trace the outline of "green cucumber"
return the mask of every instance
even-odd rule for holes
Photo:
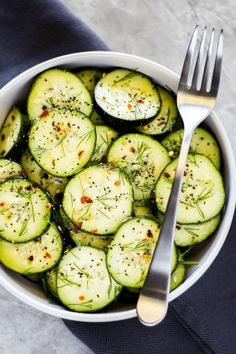
[[[203,154],[207,156],[213,163],[217,169],[220,169],[221,157],[220,149],[218,144],[216,140],[210,132],[202,128],[196,128],[193,134],[190,147],[189,153],[194,154]],[[180,129],[170,134],[164,139],[163,138],[162,143],[168,151],[170,156],[174,158],[178,157],[180,149],[182,142],[183,133],[184,129]]]
[[[87,116],[90,116],[92,109],[92,101],[88,90],[80,79],[76,75],[64,70],[58,69],[50,69],[40,74],[35,79],[28,98],[27,108],[29,117],[31,121],[42,118],[48,114],[48,111],[56,109],[68,109],[80,111]]]
[[[157,87],[161,100],[161,109],[160,111],[153,120],[145,125],[136,127],[137,130],[142,133],[149,135],[157,135],[165,133],[171,130],[173,126],[174,126],[178,115],[178,111],[176,101],[176,99],[171,92],[160,86]]]
[[[46,232],[40,237],[35,240],[23,243],[16,243],[8,242],[0,238],[0,260],[3,265],[12,270],[18,273],[25,274],[23,275],[33,274],[46,271],[50,269],[55,266],[59,260],[61,256],[62,252],[62,239],[60,234],[56,226],[52,224]]]
[[[142,200],[150,198],[153,188],[154,188],[158,178],[164,168],[170,161],[167,150],[157,141],[150,137],[139,134],[125,134],[116,139],[109,149],[107,156],[107,162],[122,169],[127,173],[132,184],[135,200]]]
[[[81,113],[75,111],[63,110],[56,110],[49,112],[47,116],[36,122],[35,122],[31,128],[29,136],[29,148],[32,155],[41,168],[48,172],[50,174],[57,177],[67,177],[75,174],[88,162],[92,155],[95,146],[96,138],[95,129],[90,120]]]
[[[104,251],[94,248],[86,246],[82,246],[73,248],[64,255],[59,263],[57,277],[57,293],[60,300],[65,306],[74,311],[83,312],[92,312],[102,309],[115,300],[123,288],[110,276],[106,266],[106,255]]]
[[[177,216],[177,222],[183,224],[193,224],[204,222],[213,218],[220,213],[224,205],[225,198],[225,194],[223,180],[221,175],[210,160],[206,156],[198,154],[194,155],[189,154],[185,170]],[[169,197],[178,160],[179,159],[175,159],[163,171],[157,183],[155,191],[157,207],[161,213],[165,212]]]

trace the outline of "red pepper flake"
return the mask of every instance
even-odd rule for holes
[[[79,295],[79,298],[82,302],[85,298],[85,296],[81,295],[80,297]]]
[[[164,177],[169,178],[170,176],[171,175],[167,172],[163,172]]]
[[[32,189],[32,186],[30,185],[25,188],[25,189],[29,191],[33,190]]]
[[[121,182],[120,180],[116,180],[114,183],[115,186],[120,186]]]
[[[19,174],[21,177],[27,177],[27,173],[25,169],[22,169]]]
[[[123,160],[126,159],[127,155],[124,155],[122,158]]]
[[[160,122],[156,125],[159,126],[160,126],[164,124],[166,122],[161,121],[163,122]]]
[[[137,150],[133,147],[130,147],[129,151],[130,149],[130,152],[135,153],[136,151]]]
[[[34,258],[33,255],[30,255],[27,259],[32,262]]]
[[[148,130],[149,126],[148,125],[144,125],[143,128],[144,130]]]
[[[6,204],[4,202],[0,202],[0,207],[2,207]]]
[[[127,106],[130,111],[133,107],[132,104],[129,103]]]
[[[92,229],[94,230],[91,230],[92,235],[93,234],[97,234],[98,230],[96,229]]]
[[[153,234],[150,229],[149,231],[148,229],[147,233],[147,237],[152,238],[153,236]]]
[[[93,202],[91,198],[86,196],[82,196],[80,200],[82,204],[91,203]]]
[[[52,255],[50,253],[46,252],[44,256],[44,258],[48,258],[51,259],[52,257]]]
[[[23,188],[23,186],[20,186],[18,189],[19,192],[22,192]]]
[[[79,151],[78,155],[78,159],[80,159],[84,152],[84,150],[80,150],[82,151]]]
[[[81,221],[77,221],[76,223],[75,221],[75,224],[78,229],[79,230],[80,230],[82,226],[82,222]]]
[[[42,118],[47,116],[49,112],[47,108],[43,109],[43,110],[40,116],[38,117]]]
[[[32,185],[33,189],[34,187],[35,189],[40,187],[41,186],[37,183],[33,183]]]
[[[184,171],[184,176],[188,175],[187,174],[187,171]]]
[[[78,233],[79,231],[77,227],[74,227],[73,230],[75,233]]]
[[[52,204],[51,203],[47,203],[46,205],[46,209],[51,209],[52,208]]]
[[[137,101],[138,104],[143,104],[144,102],[144,100],[142,99],[140,99],[138,100]]]

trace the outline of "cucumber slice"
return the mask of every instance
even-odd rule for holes
[[[30,281],[34,283],[39,284],[41,283],[43,276],[44,278],[44,273],[37,273],[33,274],[23,275],[25,276],[23,277]]]
[[[21,113],[18,108],[14,107],[9,113],[6,118],[0,131],[0,156],[3,157],[7,156],[16,146],[22,142],[27,125],[27,120],[25,116],[21,114]]]
[[[159,113],[157,115],[152,121],[145,125],[136,127],[137,130],[142,133],[149,135],[156,135],[165,133],[172,129],[176,121],[178,115],[178,111],[176,101],[176,99],[171,92],[160,86],[157,87],[161,100],[161,109]]]
[[[195,154],[203,154],[207,156],[213,163],[217,169],[220,169],[221,158],[220,149],[218,144],[216,140],[211,133],[202,128],[196,128],[193,134],[190,147],[189,153]],[[162,143],[166,148],[169,151],[169,155],[174,158],[178,157],[180,149],[182,142],[183,133],[183,129],[178,130],[172,133],[162,140]]]
[[[120,284],[127,287],[139,288],[143,286],[151,260],[154,248],[158,238],[160,227],[154,220],[147,218],[135,217],[124,222],[120,227],[114,236],[114,238],[109,247],[107,255],[107,263],[108,269],[114,279]]]
[[[186,268],[185,265],[179,264],[178,264],[176,268],[172,274],[171,277],[170,287],[170,291],[172,291],[176,288],[182,283],[183,283],[185,276],[186,272]]]
[[[118,138],[111,146],[107,155],[107,162],[124,169],[127,173],[132,184],[135,200],[143,200],[151,197],[151,193],[155,185],[160,174],[164,168],[170,161],[167,150],[157,141],[150,137],[139,134],[127,134]]]
[[[109,147],[118,135],[118,133],[113,129],[108,126],[103,125],[99,125],[95,127],[96,131],[96,143],[94,151],[90,161],[93,163],[104,162],[106,159],[106,157]]]
[[[73,223],[68,217],[65,213],[62,206],[59,209],[59,213],[61,220],[62,223],[65,228],[70,231],[71,230],[73,230],[75,228],[77,232],[77,229],[75,225]]]
[[[43,189],[47,191],[50,195],[53,201],[53,202],[57,202],[59,198],[62,194],[69,180],[68,178],[59,178],[51,175],[42,169],[36,162],[30,153],[28,149],[26,150],[25,150],[21,158],[21,163],[27,173],[28,177],[33,181],[41,185]]]
[[[42,168],[50,174],[59,177],[65,177],[70,176],[78,172],[89,160],[92,155],[95,145],[96,139],[95,128],[89,119],[79,112],[66,110],[55,110],[48,113],[48,115],[35,123],[31,128],[29,136],[29,148],[32,155],[41,168]]]
[[[47,287],[51,295],[56,299],[58,299],[57,290],[57,274],[58,268],[57,266],[53,268],[46,272],[46,281]]]
[[[106,252],[110,243],[113,237],[109,236],[99,236],[87,233],[77,229],[74,226],[74,229],[70,230],[70,234],[71,238],[76,245],[79,246],[89,246],[104,250]]]
[[[106,253],[93,247],[81,246],[83,247],[75,247],[65,254],[59,264],[57,278],[57,293],[62,303],[71,310],[82,312],[89,312],[96,311],[105,307],[114,300],[120,294],[122,287],[114,281],[107,270],[106,263]]]
[[[94,68],[85,68],[87,69],[83,69],[76,73],[76,74],[87,88],[91,96],[92,98],[94,94],[94,90],[97,83],[102,77],[102,72],[100,69]]]
[[[148,200],[144,200],[146,201],[134,201],[133,206],[133,212],[136,217],[144,216],[153,217],[153,215],[151,207],[148,202]]]
[[[93,110],[89,118],[90,118],[91,122],[96,125],[102,125],[104,124],[104,120],[102,119],[100,114],[99,114],[95,108],[93,108]]]
[[[63,201],[63,208],[66,214],[74,223],[80,229],[90,233],[102,235],[113,234],[124,220],[132,214],[132,196],[133,198],[132,188],[127,178],[126,174],[118,169],[104,165],[95,165],[85,169],[80,172],[73,178],[69,182],[65,189]]]
[[[96,68],[97,69],[91,68],[87,68],[89,69],[85,69],[81,70],[77,73],[76,74],[81,80],[87,88],[92,98],[92,101],[94,98],[94,90],[97,83],[101,78],[102,76],[102,71]],[[90,119],[93,124],[104,124],[104,122],[99,114],[93,106],[92,114],[91,112]]]
[[[40,74],[35,80],[29,95],[27,104],[28,114],[31,121],[47,115],[48,111],[56,109],[70,109],[79,111],[88,116],[92,113],[92,101],[88,90],[80,79],[76,75],[64,70],[56,69],[50,69]]]
[[[222,176],[220,174],[213,164],[206,156],[197,154],[193,155],[189,154],[187,164],[185,170],[179,207],[177,215],[177,222],[183,224],[198,223],[207,221],[219,214],[224,205],[225,198],[225,194]],[[161,175],[157,183],[155,192],[157,207],[163,214],[165,212],[170,193],[178,159],[174,159],[165,169]]]
[[[62,252],[62,239],[60,234],[56,226],[52,224],[49,228],[41,237],[36,240],[31,241],[23,243],[16,243],[8,242],[0,238],[0,259],[4,266],[16,272],[23,274],[33,274],[45,271],[55,266],[55,265],[59,260],[61,256]]]
[[[22,166],[17,163],[6,159],[0,158],[0,183],[2,183],[6,181],[8,179],[15,177],[23,176],[25,177],[27,176],[26,172],[23,168]]]
[[[38,185],[28,180],[25,180],[21,178],[16,178],[0,184],[0,236],[8,241],[17,242],[25,242],[33,239],[39,236],[46,228],[50,219],[51,205],[47,196],[39,187]]]
[[[116,69],[104,75],[102,79],[96,85],[94,94],[97,105],[101,108],[104,113],[116,119],[135,123],[140,122],[145,122],[149,119],[151,119],[159,112],[161,105],[159,94],[151,80],[143,74],[138,72],[126,69]]]
[[[181,247],[185,247],[192,246],[196,244],[200,243],[206,240],[209,236],[213,234],[219,225],[219,224],[221,220],[221,214],[218,214],[218,215],[211,219],[205,222],[197,224],[177,224],[176,226],[175,237],[175,242],[177,246]]]

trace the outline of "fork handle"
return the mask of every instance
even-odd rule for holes
[[[176,217],[178,206],[184,171],[186,164],[189,149],[193,132],[193,128],[188,131],[184,130],[184,134],[175,175],[163,222],[161,228],[157,247],[155,249],[148,273],[143,287],[141,290],[137,305],[137,314],[140,321],[147,326],[153,326],[162,321],[166,314],[168,306],[168,298],[170,283],[171,267],[176,221]]]

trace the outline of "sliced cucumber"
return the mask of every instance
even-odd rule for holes
[[[116,119],[134,123],[148,121],[146,120],[151,119],[160,111],[161,104],[159,95],[154,85],[148,77],[141,73],[126,69],[116,69],[104,75],[102,79],[96,85],[94,94],[96,102],[105,114],[104,119],[106,114]]]
[[[93,110],[89,118],[90,118],[91,122],[96,125],[101,125],[105,124],[103,119],[102,119],[100,114],[97,112],[96,108],[93,108]]]
[[[28,99],[27,107],[30,120],[34,120],[46,116],[50,110],[59,109],[69,109],[78,110],[88,116],[92,113],[92,101],[88,90],[80,79],[76,75],[64,70],[56,69],[49,69],[38,76],[35,80],[31,89]]]
[[[176,99],[171,92],[160,86],[157,87],[161,100],[161,109],[160,111],[157,115],[152,121],[145,125],[136,127],[137,130],[142,133],[149,135],[156,135],[165,133],[172,129],[176,121],[178,115],[178,111],[176,101]]]
[[[150,137],[139,134],[127,134],[118,138],[111,146],[107,155],[107,162],[124,169],[127,173],[132,184],[134,192],[134,200],[142,200],[150,198],[153,189],[161,172],[170,161],[167,150],[157,141]]]
[[[187,164],[185,169],[179,207],[177,215],[177,222],[182,224],[187,223],[195,223],[204,222],[213,218],[219,214],[224,205],[225,195],[223,181],[222,177],[211,161],[206,156],[198,154],[194,155],[189,154]],[[155,191],[157,207],[163,214],[165,212],[170,193],[178,159],[174,159],[165,169],[158,180]]]
[[[178,264],[176,268],[173,272],[171,276],[170,289],[170,291],[172,291],[180,285],[184,280],[186,272],[186,268],[185,265],[179,264]]]
[[[127,178],[126,174],[118,169],[104,165],[95,165],[85,169],[80,172],[73,178],[69,182],[65,189],[63,201],[63,208],[68,217],[72,220],[77,227],[82,230],[90,233],[103,235],[112,234],[116,231],[122,221],[123,221],[132,214],[132,196],[133,198],[132,188]]]
[[[34,283],[39,284],[41,283],[43,276],[44,278],[44,273],[40,272],[42,273],[29,274],[24,276],[24,278],[25,278],[30,281]]]
[[[76,229],[77,232],[77,229],[73,222],[71,221],[65,213],[62,206],[59,209],[59,213],[61,220],[62,223],[65,228],[70,231],[71,230]]]
[[[106,253],[93,247],[81,246],[83,247],[75,247],[65,254],[59,264],[57,278],[57,293],[62,303],[71,310],[82,312],[92,312],[104,308],[116,298],[120,294],[122,287],[113,280],[108,271],[106,265]]]
[[[89,246],[104,250],[106,252],[110,243],[113,237],[109,236],[100,236],[92,234],[87,233],[77,229],[74,226],[74,229],[70,230],[70,234],[71,238],[76,245],[79,246]]]
[[[27,176],[26,172],[23,168],[22,166],[17,163],[6,159],[0,158],[0,183],[4,182],[8,179],[15,177],[22,176],[26,177]]]
[[[26,150],[25,150],[21,158],[21,163],[27,173],[28,177],[33,181],[41,185],[43,189],[44,189],[49,193],[52,198],[53,202],[57,202],[59,198],[62,194],[69,180],[68,178],[60,178],[53,176],[49,174],[40,167],[36,162],[30,153],[28,149]]]
[[[153,213],[150,205],[148,200],[144,200],[146,201],[134,201],[133,206],[133,212],[136,217],[145,216],[153,217]]]
[[[3,157],[7,156],[18,144],[22,142],[27,126],[27,121],[26,117],[22,114],[21,113],[18,108],[14,107],[9,113],[6,118],[0,130],[0,156]]]
[[[94,94],[94,90],[97,83],[102,77],[102,72],[100,69],[94,68],[85,68],[76,73],[76,74],[87,88],[92,98]]]
[[[35,240],[23,243],[16,243],[8,242],[0,238],[0,259],[4,266],[19,273],[24,274],[32,274],[36,273],[43,272],[55,266],[55,265],[59,260],[61,256],[62,252],[62,239],[60,234],[58,230],[55,225],[51,225],[47,231],[39,238]]]
[[[20,178],[12,179],[0,184],[0,236],[8,241],[17,242],[25,242],[34,239],[42,233],[48,225],[50,219],[51,205],[47,196],[39,187],[38,185],[28,180]]]
[[[57,299],[58,298],[57,291],[57,274],[58,268],[57,266],[53,268],[46,272],[46,279],[47,287],[50,293],[53,297]]]
[[[104,162],[106,159],[106,157],[109,147],[114,140],[118,135],[118,133],[113,129],[108,126],[102,125],[98,125],[95,127],[96,131],[96,143],[94,151],[90,161],[93,163]]]
[[[190,147],[189,153],[195,154],[195,153],[199,154],[203,154],[207,156],[213,163],[217,169],[220,169],[221,158],[220,149],[218,144],[216,140],[211,133],[202,128],[196,128],[193,134]],[[176,158],[179,154],[180,149],[182,142],[183,133],[183,129],[174,132],[167,136],[162,142],[162,143],[166,148],[168,150],[171,157]]]
[[[176,226],[175,237],[175,242],[177,246],[182,247],[192,246],[196,244],[200,243],[207,239],[210,235],[212,235],[219,225],[219,224],[221,220],[221,216],[219,213],[218,215],[211,219],[205,222],[197,224],[177,224]]]
[[[151,260],[154,248],[158,238],[160,227],[154,220],[147,218],[139,218],[135,217],[123,223],[114,236],[114,238],[109,247],[107,255],[107,263],[108,269],[114,279],[120,284],[127,287],[132,287],[139,288],[143,286]]]
[[[81,80],[87,88],[90,93],[93,101],[94,99],[94,90],[97,83],[101,78],[102,76],[102,71],[96,68],[86,68],[88,69],[83,69],[81,70],[77,73],[76,74]],[[104,124],[104,121],[94,107],[93,106],[92,114],[91,112],[90,119],[93,124]]]
[[[48,113],[48,115],[35,123],[31,128],[29,136],[29,148],[32,155],[38,164],[51,175],[59,177],[65,177],[73,175],[81,169],[89,160],[92,155],[95,145],[96,139],[95,128],[89,119],[79,112],[66,110],[55,110]]]

